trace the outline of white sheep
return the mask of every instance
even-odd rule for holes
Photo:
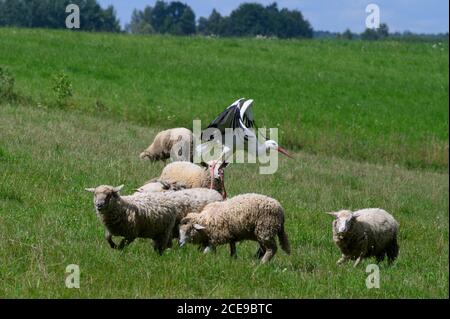
[[[210,169],[211,165],[206,163],[201,162],[201,166],[188,162],[176,161],[165,166],[157,180],[164,181],[170,183],[176,183],[184,186],[187,188],[212,188],[222,193],[223,197],[226,198],[226,191],[224,185],[224,170],[228,163],[220,163],[215,166],[213,175],[214,177],[212,182],[211,179]]]
[[[97,215],[106,228],[105,237],[111,247],[121,249],[132,242],[137,237],[154,239],[154,247],[161,255],[165,248],[171,247],[171,236],[178,237],[178,227],[180,220],[190,212],[199,212],[206,204],[223,199],[217,191],[206,189],[193,189],[168,192],[151,192],[139,193],[128,196],[120,196],[119,193],[123,186],[115,187],[104,185],[94,188],[87,188],[86,190],[94,193],[94,204],[96,209]],[[120,236],[124,237],[117,248],[111,236]]]
[[[171,238],[174,226],[177,218],[176,203],[171,201],[161,193],[151,193],[137,194],[129,196],[120,196],[119,192],[123,187],[123,185],[116,187],[106,185],[102,185],[95,188],[86,188],[86,191],[94,192],[94,203],[98,217],[105,227],[105,238],[111,247],[121,249],[128,245],[137,238],[151,238],[154,242],[154,249],[161,255],[166,248]],[[122,236],[123,238],[118,247],[112,239],[112,236]]]
[[[171,183],[154,179],[147,182],[143,185],[137,189],[136,188],[135,193],[156,192],[172,191],[176,191],[181,190],[187,188],[185,186],[178,183]]]
[[[399,248],[397,241],[397,237],[399,229],[399,224],[390,214],[383,210],[378,208],[368,208],[353,212],[346,210],[327,213],[337,218],[332,222],[333,234],[333,240],[341,251],[342,256],[337,263],[340,264],[350,259],[355,260],[354,267],[358,265],[362,258],[371,257],[376,257],[377,262],[384,260],[386,254],[390,262],[394,261],[398,255]]]
[[[150,146],[139,155],[142,160],[147,158],[152,161],[172,159],[173,160],[184,161],[188,161],[192,162],[193,154],[192,155],[193,134],[189,129],[183,128],[174,128],[159,132],[154,139]]]
[[[290,254],[290,250],[288,238],[284,228],[284,211],[280,203],[274,199],[263,195],[255,194],[242,194],[234,197],[225,201],[209,204],[199,213],[191,213],[181,220],[180,229],[180,245],[190,242],[214,249],[216,246],[229,243],[231,256],[236,258],[236,248],[235,243],[244,240],[253,240],[258,242],[260,246],[257,253],[257,257],[260,258],[262,263],[266,263],[273,257],[277,250],[277,246],[275,237],[278,236],[282,249],[288,254]]]

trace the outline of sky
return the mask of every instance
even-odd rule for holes
[[[214,8],[223,15],[227,15],[240,4],[244,2],[255,2],[267,5],[276,1],[279,8],[297,9],[301,11],[306,19],[310,22],[315,30],[341,32],[348,28],[357,33],[364,31],[367,14],[365,10],[366,6],[371,3],[377,4],[380,9],[380,21],[387,23],[391,32],[411,31],[417,33],[432,33],[449,32],[449,0],[374,0],[370,1],[362,0],[277,0],[179,0],[186,3],[194,10],[197,19],[201,17],[208,17]],[[133,9],[142,9],[147,5],[153,6],[156,0],[98,0],[102,7],[112,4],[115,8],[122,26],[129,22]]]

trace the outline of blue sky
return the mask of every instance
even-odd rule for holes
[[[364,30],[366,17],[365,8],[369,3],[375,3],[380,7],[381,17],[381,22],[386,22],[392,31],[403,31],[407,30],[419,33],[430,33],[449,32],[449,0],[374,0],[370,1],[358,0],[280,0],[277,1],[279,8],[299,9],[310,22],[315,30],[323,30],[339,32],[349,28],[354,32],[360,32]],[[227,15],[241,3],[246,2],[256,2],[266,5],[275,1],[273,0],[251,0],[247,1],[239,0],[180,0],[191,6],[195,12],[197,18],[201,16],[207,17],[215,7],[221,14]],[[98,0],[103,7],[112,4],[115,8],[122,25],[129,22],[133,8],[143,9],[146,5],[153,5],[157,0]]]

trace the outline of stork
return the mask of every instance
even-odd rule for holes
[[[232,154],[233,156],[233,150],[240,149],[245,149],[250,153],[256,156],[260,154],[265,154],[268,150],[273,149],[291,158],[292,156],[274,140],[269,140],[264,137],[265,141],[259,141],[254,131],[257,128],[254,119],[252,109],[253,100],[241,98],[237,100],[228,107],[216,117],[206,129],[202,131],[201,141],[205,141],[197,147],[197,152],[202,153],[211,148],[214,143],[220,143],[222,147],[222,151],[219,157],[211,163],[210,168],[211,180],[213,180],[215,168],[216,164],[220,161],[223,165]],[[206,131],[209,129],[216,129],[222,134],[221,139],[214,139],[214,136],[207,136]],[[225,138],[226,129],[231,129],[236,133],[231,141]],[[248,148],[248,144],[258,146],[255,148]],[[213,184],[211,182],[211,189]]]

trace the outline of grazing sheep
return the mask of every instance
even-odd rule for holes
[[[140,158],[143,159],[147,158],[152,161],[165,160],[172,158],[172,160],[185,161],[192,162],[193,157],[192,150],[193,137],[191,130],[184,128],[173,128],[158,133],[149,147],[140,154]]]
[[[223,163],[215,166],[214,179],[211,183],[211,176],[209,172],[209,164],[204,163],[200,166],[193,163],[177,161],[178,162],[173,162],[164,167],[161,174],[158,178],[158,180],[170,183],[176,183],[183,185],[187,188],[208,188],[212,188],[222,193],[223,197],[226,198],[226,192],[223,183],[223,172],[228,163]]]
[[[289,241],[284,229],[284,211],[279,202],[272,198],[263,195],[255,194],[242,194],[234,197],[225,201],[209,204],[199,213],[191,213],[181,220],[180,229],[180,245],[190,242],[214,249],[218,245],[229,243],[231,256],[236,258],[236,248],[235,243],[244,240],[253,240],[258,242],[260,246],[257,253],[257,257],[260,258],[262,263],[266,263],[273,257],[277,250],[277,246],[275,237],[278,236],[282,249],[288,254],[290,254]]]
[[[206,204],[222,200],[222,196],[217,191],[206,189],[193,189],[170,192],[149,192],[139,193],[129,196],[120,196],[119,193],[123,186],[115,187],[103,185],[96,188],[87,188],[86,190],[94,193],[94,203],[98,217],[105,226],[106,230],[105,237],[111,247],[121,249],[132,242],[136,238],[152,238],[155,243],[154,247],[161,255],[165,248],[171,247],[171,236],[178,237],[178,225],[182,218],[191,212],[200,212]],[[111,236],[120,236],[124,237],[117,248]]]
[[[369,208],[353,212],[346,210],[328,213],[336,218],[333,222],[333,240],[342,252],[342,256],[337,263],[340,264],[350,259],[356,260],[354,267],[358,265],[362,258],[375,256],[378,263],[387,256],[390,262],[394,261],[398,255],[399,248],[397,241],[397,236],[399,229],[399,224],[390,214],[383,210],[378,208]]]
[[[169,183],[164,181],[160,181],[156,179],[149,181],[145,184],[137,189],[135,193],[155,192],[174,191],[178,191],[186,188],[185,186],[178,183]]]

